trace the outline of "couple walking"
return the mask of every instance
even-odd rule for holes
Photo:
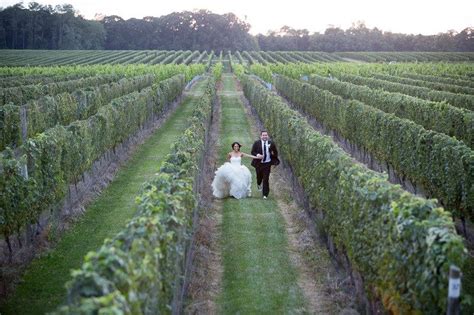
[[[220,166],[215,173],[215,177],[212,183],[213,195],[217,198],[224,198],[230,196],[239,199],[251,196],[251,184],[252,178],[249,169],[241,163],[242,157],[248,157],[253,159],[251,165],[256,169],[257,184],[258,190],[262,192],[263,198],[267,199],[269,192],[269,178],[271,170],[271,165],[279,165],[278,152],[276,146],[269,138],[267,131],[261,131],[260,140],[255,141],[252,147],[251,154],[247,154],[240,151],[241,145],[237,142],[232,143],[232,150],[227,157],[229,161]]]

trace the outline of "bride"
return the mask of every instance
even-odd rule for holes
[[[239,199],[251,196],[251,174],[248,168],[241,164],[241,157],[249,157],[255,159],[263,159],[262,155],[255,156],[240,152],[241,145],[237,142],[233,142],[232,145],[232,151],[227,156],[228,162],[224,163],[221,167],[219,167],[215,173],[215,177],[212,183],[213,195],[217,198],[224,198],[228,196],[232,196],[237,199]]]

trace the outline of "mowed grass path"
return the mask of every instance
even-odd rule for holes
[[[239,200],[228,198],[222,201],[223,207],[223,220],[221,230],[221,244],[224,270],[222,282],[223,291],[218,301],[220,313],[227,314],[275,314],[302,313],[306,312],[305,304],[301,290],[297,285],[297,276],[296,271],[290,262],[287,237],[283,218],[280,213],[274,196],[270,190],[269,199],[263,201],[261,193],[256,190],[256,181],[254,168],[250,166],[251,159],[243,157],[243,162],[253,172],[252,191],[253,197]],[[249,154],[253,143],[259,136],[253,133],[236,87],[236,80],[234,76],[229,74],[223,74],[224,89],[219,94],[222,110],[219,146],[219,164],[225,163],[227,153],[231,151],[231,143],[237,141],[244,146],[240,150]]]
[[[164,157],[170,152],[171,146],[187,125],[187,119],[191,114],[195,98],[205,90],[202,80],[197,82],[190,91],[193,96],[186,97],[175,112],[167,120],[145,143],[141,145],[117,174],[113,182],[103,191],[101,195],[88,206],[86,212],[77,224],[63,236],[54,249],[40,258],[33,261],[24,276],[22,283],[18,286],[14,296],[2,307],[1,314],[43,314],[54,309],[66,299],[65,283],[71,279],[70,270],[81,268],[84,256],[90,251],[97,250],[102,244],[105,238],[111,238],[123,228],[128,220],[132,218],[136,210],[135,198],[139,193],[143,183],[152,178],[157,171]]]

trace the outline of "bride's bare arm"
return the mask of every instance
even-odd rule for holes
[[[256,156],[249,154],[248,154],[241,152],[242,156],[251,158],[256,159],[263,159],[263,156]]]

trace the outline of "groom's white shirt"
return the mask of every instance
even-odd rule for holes
[[[267,141],[265,142],[267,142],[265,155],[266,159],[264,162],[262,159],[262,163],[267,163],[271,161],[271,159],[269,149],[269,141]],[[264,147],[265,141],[262,140],[261,141],[262,149],[262,153],[264,152],[265,146]]]

